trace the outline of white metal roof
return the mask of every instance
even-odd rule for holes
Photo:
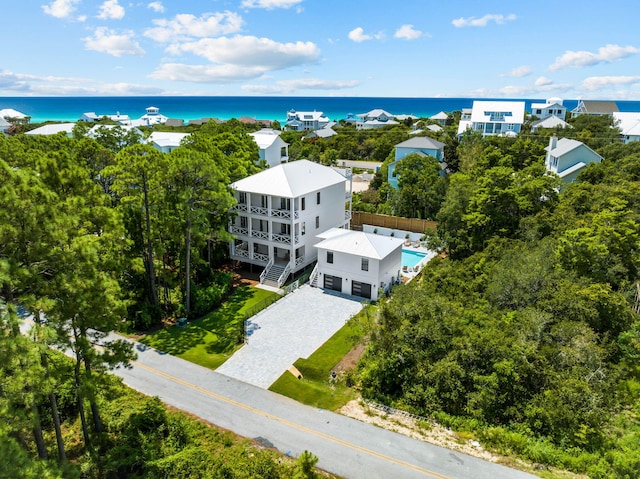
[[[403,244],[403,239],[380,235],[336,228],[332,228],[317,236],[321,241],[315,247],[323,250],[327,250],[380,260],[385,258]]]
[[[281,132],[279,131],[267,128],[254,132],[248,134],[253,137],[254,140],[260,149],[267,149],[278,139]]]
[[[27,132],[24,134],[31,135],[54,135],[60,132],[63,132],[68,134],[72,132],[73,129],[76,125],[76,123],[61,123],[59,124],[48,124]]]
[[[618,127],[624,135],[637,135],[638,127],[640,120],[640,112],[613,112],[613,117],[616,122]]]
[[[442,111],[438,112],[440,113],[435,114],[430,117],[431,120],[446,120],[448,119],[448,115],[446,112]]]
[[[179,147],[183,139],[189,135],[188,133],[172,132],[160,132],[156,131],[151,133],[147,141],[155,144],[161,147]]]
[[[524,121],[525,105],[525,101],[474,101],[472,110],[471,121],[475,123],[480,123],[495,122],[491,118],[490,112],[504,113],[504,123],[522,124]]]
[[[14,109],[8,108],[10,109],[1,109],[0,112],[0,117],[7,118],[16,118],[20,119],[25,118],[28,116]]]
[[[307,160],[299,160],[278,165],[233,183],[231,187],[238,191],[277,196],[288,198],[295,198],[347,181],[344,176],[332,168]]]
[[[559,126],[563,128],[573,128],[571,125],[555,115],[551,115],[547,117],[532,124],[532,129],[545,128],[554,128]]]

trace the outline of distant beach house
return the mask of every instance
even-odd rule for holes
[[[614,112],[613,117],[615,121],[615,126],[620,129],[622,141],[625,143],[629,143],[635,141],[640,141],[640,112]]]
[[[435,121],[441,126],[445,126],[449,116],[446,112],[442,111],[440,111],[440,112],[436,114],[429,117],[430,120]]]
[[[145,141],[150,144],[159,151],[165,153],[169,153],[181,145],[182,141],[190,135],[188,133],[172,132],[163,132],[153,131]]]
[[[12,124],[29,124],[31,117],[21,112],[14,109],[9,108],[7,109],[0,109],[0,117],[4,119],[8,122]]]
[[[8,121],[1,117],[0,118],[0,133],[1,131],[4,135],[5,134],[11,129],[12,125],[12,124],[8,122]]]
[[[47,124],[35,129],[29,131],[24,134],[29,135],[55,135],[62,132],[71,139],[73,130],[76,125],[75,123],[57,123],[55,124]]]
[[[600,163],[603,158],[597,153],[580,141],[564,138],[559,139],[555,136],[551,136],[549,144],[545,149],[546,151],[545,165],[547,170],[557,174],[565,184],[575,181],[579,173],[590,163]]]
[[[541,120],[551,116],[554,116],[565,121],[567,109],[563,104],[563,100],[555,97],[553,98],[547,99],[545,103],[531,103],[531,114]]]
[[[322,241],[315,245],[317,252],[317,285],[322,288],[360,297],[374,301],[378,299],[380,290],[387,291],[400,277],[401,271],[403,239],[337,228],[333,228],[316,236]]]
[[[337,135],[337,132],[328,126],[326,126],[318,130],[314,130],[305,135],[304,139],[320,138],[325,139]]]
[[[288,148],[289,144],[284,141],[280,136],[280,131],[275,130],[268,128],[263,129],[249,134],[258,146],[260,159],[266,162],[271,167],[273,167],[288,161]]]
[[[280,287],[291,273],[298,272],[314,262],[318,256],[315,246],[317,235],[333,227],[349,227],[351,215],[351,169],[341,170],[328,167],[306,160],[299,160],[278,165],[236,182],[231,185],[237,203],[232,211],[235,215],[229,226],[229,231],[235,238],[230,244],[230,259],[257,266],[263,269],[260,280]]]
[[[159,113],[159,108],[154,106],[146,107],[146,113],[137,120],[132,121],[132,126],[150,126],[167,123],[168,117]]]
[[[438,141],[428,137],[415,137],[395,145],[395,159],[388,167],[388,181],[389,185],[396,189],[398,188],[398,178],[396,174],[396,168],[399,162],[408,155],[417,154],[424,156],[432,156],[437,159],[441,166],[441,170],[444,175],[447,165],[444,161],[444,143]]]
[[[94,112],[84,112],[78,121],[83,122],[96,122],[100,120],[101,118]]]
[[[558,117],[552,115],[542,119],[538,120],[531,124],[531,128],[532,132],[536,132],[538,130],[542,128],[548,128],[546,129],[555,128],[573,128],[570,124]]]
[[[357,129],[377,129],[392,125],[397,125],[400,123],[394,120],[394,115],[382,109],[373,109],[366,113],[356,115],[358,119],[356,126]]]
[[[524,122],[525,101],[474,101],[471,111],[469,120],[465,119],[465,113],[463,110],[463,117],[459,123],[458,136],[461,136],[468,130],[480,132],[483,136],[499,135],[506,136],[515,136],[519,133]]]
[[[602,101],[580,100],[575,108],[571,112],[573,116],[578,116],[582,114],[592,115],[596,116],[611,115],[616,112],[620,111],[615,101]]]
[[[285,129],[297,131],[304,131],[321,129],[329,123],[329,118],[325,116],[323,112],[313,111],[302,111],[298,112],[293,109],[287,112],[287,119],[285,125]]]

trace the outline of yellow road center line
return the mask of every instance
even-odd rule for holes
[[[436,479],[452,479],[449,477],[429,470],[358,445],[343,440],[269,413],[208,390],[177,377],[138,362],[133,360],[132,364],[171,381],[226,403],[253,413],[262,416],[298,430],[352,449],[400,466],[425,474]]]

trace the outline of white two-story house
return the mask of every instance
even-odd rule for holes
[[[314,262],[317,256],[315,246],[317,235],[331,228],[349,228],[351,216],[351,169],[341,170],[328,167],[306,160],[301,160],[278,165],[231,184],[237,203],[233,209],[235,215],[230,222],[229,231],[236,237],[230,244],[230,258],[262,268],[261,282],[270,282],[282,286],[290,274],[300,271]]]
[[[377,301],[380,290],[387,291],[400,278],[402,249],[403,240],[394,237],[341,229],[331,229],[319,235],[320,242],[315,245],[318,251],[317,276],[314,281],[322,288]]]
[[[330,121],[328,117],[323,112],[317,111],[297,111],[293,109],[287,112],[287,119],[285,125],[285,129],[299,131],[317,130],[325,127]]]
[[[545,163],[547,170],[557,174],[565,184],[574,181],[582,170],[590,163],[600,163],[603,158],[585,144],[579,141],[571,139],[563,138],[558,139],[556,136],[551,136],[549,145],[545,148],[547,152],[546,154]]]
[[[458,133],[459,136],[463,135],[468,129],[479,132],[484,136],[498,135],[511,136],[515,136],[519,133],[524,122],[525,105],[525,101],[474,101],[469,120],[464,113],[459,124]]]
[[[553,98],[547,99],[545,103],[531,103],[531,114],[541,120],[551,116],[554,116],[562,120],[566,119],[567,108],[563,104],[563,100],[559,98]]]
[[[284,141],[280,136],[280,131],[269,128],[265,128],[258,131],[250,133],[249,134],[258,146],[260,159],[266,162],[271,167],[276,166],[284,162],[288,161],[288,148],[289,144]]]

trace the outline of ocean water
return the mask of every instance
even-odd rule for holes
[[[161,113],[168,117],[188,120],[204,118],[218,118],[224,120],[233,118],[248,117],[260,120],[285,120],[287,111],[294,109],[300,111],[322,111],[331,119],[337,121],[346,117],[348,113],[356,114],[363,113],[376,108],[381,108],[395,115],[404,114],[412,114],[419,117],[428,117],[442,111],[448,112],[472,107],[473,98],[396,98],[374,97],[307,97],[197,96],[154,96],[150,97],[136,96],[124,97],[0,97],[0,109],[12,108],[31,116],[31,122],[58,121],[76,122],[84,112],[94,112],[99,115],[104,115],[120,113],[135,119],[145,114],[145,109],[150,106],[158,107]],[[618,101],[620,111],[640,111],[640,101]],[[577,100],[564,100],[564,104],[570,110],[577,105]],[[531,102],[540,102],[544,99],[523,99],[529,112]]]

